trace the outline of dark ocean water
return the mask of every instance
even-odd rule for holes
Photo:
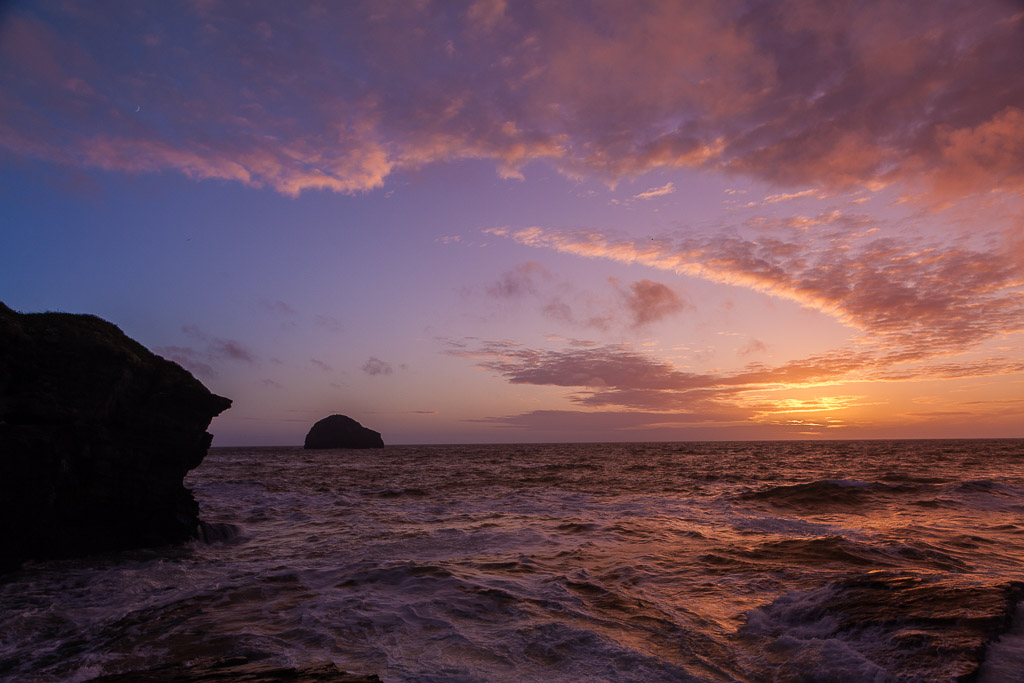
[[[34,564],[0,580],[0,679],[22,681],[73,681],[209,656],[266,656],[285,665],[328,660],[351,672],[377,674],[387,681],[1024,681],[1024,440],[531,445],[390,447],[380,451],[303,451],[299,449],[215,449],[189,478],[207,521],[236,525],[237,535],[184,547]]]

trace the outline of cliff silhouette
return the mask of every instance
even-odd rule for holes
[[[206,430],[212,418],[231,406],[231,400],[211,393],[184,368],[154,354],[112,324],[94,316],[60,313],[19,314],[0,302],[0,520],[0,570],[16,567],[22,560],[66,557],[109,550],[176,543],[195,537],[199,523],[197,503],[182,481],[187,472],[201,463],[213,438]]]

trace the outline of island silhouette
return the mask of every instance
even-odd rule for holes
[[[360,449],[383,448],[384,444],[380,433],[365,427],[355,420],[345,415],[334,414],[317,421],[309,431],[304,442],[304,449],[330,449],[337,448]]]

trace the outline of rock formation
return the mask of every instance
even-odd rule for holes
[[[304,449],[350,448],[354,449],[383,448],[383,442],[380,433],[364,427],[356,421],[346,416],[336,414],[322,419],[315,423],[306,436],[304,444]]]
[[[206,431],[212,418],[230,406],[231,400],[213,394],[182,367],[154,354],[109,323],[94,316],[57,313],[18,314],[0,302],[0,571],[16,567],[23,559],[65,557],[102,551],[180,542],[195,536],[198,520],[198,506],[182,478],[204,458],[212,438]]]

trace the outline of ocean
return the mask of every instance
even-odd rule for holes
[[[188,479],[206,521],[216,523],[208,539],[179,547],[105,554],[81,559],[31,563],[0,579],[0,679],[7,681],[77,681],[213,656],[260,658],[290,666],[329,661],[348,672],[379,675],[383,681],[1024,681],[1024,440],[942,441],[875,441],[409,446],[360,451],[305,451],[299,448],[214,448]]]

